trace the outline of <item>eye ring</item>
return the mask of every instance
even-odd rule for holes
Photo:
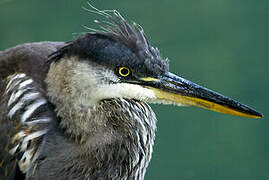
[[[118,70],[119,75],[123,77],[125,77],[129,76],[131,72],[129,68],[127,67],[120,67]]]

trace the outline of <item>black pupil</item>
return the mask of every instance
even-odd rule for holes
[[[121,73],[124,75],[128,75],[129,72],[128,69],[124,68],[122,70],[121,68]]]

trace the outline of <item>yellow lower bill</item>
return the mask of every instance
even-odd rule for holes
[[[261,118],[261,117],[253,115],[252,115],[232,109],[226,106],[225,106],[209,101],[198,98],[185,96],[168,92],[158,89],[150,87],[148,87],[154,91],[155,95],[158,99],[169,101],[185,105],[196,106],[214,111],[227,114],[238,116],[240,116],[252,118]]]

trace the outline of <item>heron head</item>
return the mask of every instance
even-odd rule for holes
[[[168,60],[162,58],[157,48],[152,47],[145,35],[142,28],[138,24],[129,25],[123,17],[116,11],[102,11],[95,9],[95,12],[104,16],[109,21],[94,21],[100,25],[102,30],[88,33],[69,43],[50,57],[54,64],[61,63],[71,66],[72,71],[68,73],[68,81],[73,83],[69,86],[71,92],[79,94],[84,100],[94,104],[102,100],[117,98],[134,99],[146,102],[196,106],[223,113],[234,115],[256,118],[262,117],[261,114],[249,107],[213,91],[205,88],[169,72]]]

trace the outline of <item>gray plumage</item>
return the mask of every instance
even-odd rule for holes
[[[167,70],[167,66],[159,56],[158,51],[151,47],[143,34],[130,26],[118,13],[114,13],[114,18],[120,18],[120,21],[113,21],[121,30],[112,34],[100,32],[91,33],[80,37],[75,41],[66,43],[58,42],[46,42],[23,44],[1,52],[0,57],[0,98],[1,111],[0,116],[1,143],[0,154],[0,179],[13,179],[24,177],[28,179],[143,179],[151,157],[156,125],[156,118],[151,108],[144,102],[138,99],[121,97],[98,99],[98,102],[83,102],[88,100],[86,96],[95,97],[95,94],[86,94],[95,84],[78,85],[80,78],[72,80],[74,73],[83,74],[83,68],[92,68],[91,77],[105,84],[109,82],[118,83],[123,80],[114,75],[114,69],[121,65],[127,66],[133,69],[133,77],[155,73],[159,74]],[[123,26],[127,26],[128,32],[122,32]],[[133,49],[122,41],[129,41]],[[143,55],[142,48],[147,48],[147,52]],[[128,35],[130,35],[130,40],[124,39]]]
[[[49,102],[35,109],[36,113],[28,117],[28,121],[35,121],[41,117],[50,119],[49,123],[39,123],[35,124],[35,131],[42,129],[49,129],[47,133],[36,139],[36,146],[42,144],[41,153],[34,163],[26,173],[27,177],[35,179],[97,179],[143,179],[145,171],[151,156],[154,137],[156,119],[154,114],[150,107],[145,103],[136,100],[124,99],[115,99],[105,100],[91,108],[91,117],[86,117],[85,112],[90,110],[81,108],[79,113],[72,110],[72,105],[61,110],[71,110],[62,117],[56,117],[54,106]],[[15,64],[14,70],[10,70],[5,76],[2,72],[1,85],[1,112],[0,116],[1,144],[1,177],[6,179],[14,177],[16,171],[20,171],[16,165],[23,154],[17,153],[15,159],[7,152],[13,147],[12,138],[21,130],[27,129],[27,125],[23,125],[20,120],[25,111],[25,107],[21,107],[11,118],[6,117],[12,106],[7,106],[8,101],[13,91],[18,91],[18,86],[27,79],[33,79],[35,84],[29,84],[29,89],[25,92],[12,104],[13,106],[19,103],[25,95],[34,89],[47,99],[46,85],[45,81],[49,64],[46,63],[48,55],[53,52],[62,47],[63,43],[42,42],[43,43],[36,43],[20,45],[14,48],[1,52],[0,57],[1,67],[11,67],[10,64]],[[8,76],[14,74],[23,72],[27,74],[20,83],[15,86],[9,93],[5,93],[5,88],[9,80]],[[72,124],[75,119],[88,120],[87,132],[82,131]],[[35,102],[31,100],[23,106],[29,106]],[[72,103],[72,98],[69,102],[61,102],[64,103]]]
[[[161,58],[158,49],[151,46],[142,29],[136,23],[132,26],[127,23],[117,11],[101,11],[93,7],[90,11],[99,14],[107,20],[97,22],[102,30],[84,34],[71,42],[46,42],[23,44],[0,52],[0,170],[0,179],[104,179],[143,180],[144,176],[151,157],[155,134],[156,124],[156,116],[146,102],[182,105],[193,105],[228,114],[256,118],[261,118],[262,114],[249,107],[213,91],[205,88],[169,72],[168,61]]]

